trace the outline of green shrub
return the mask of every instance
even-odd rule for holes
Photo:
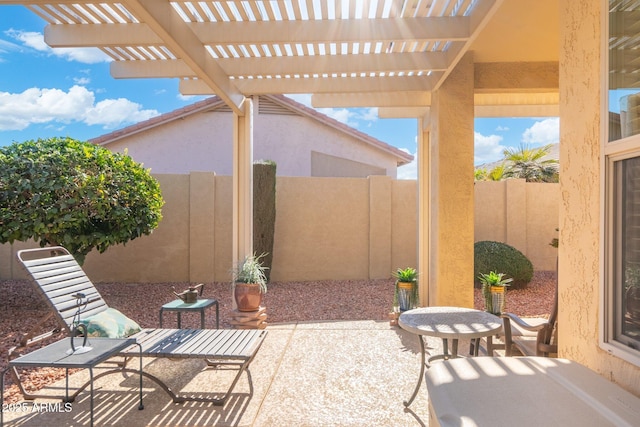
[[[149,171],[126,155],[115,153],[90,143],[67,138],[41,139],[14,144],[0,148],[0,243],[34,240],[41,245],[63,245],[82,263],[86,255],[94,248],[103,253],[110,245],[123,244],[140,236],[150,234],[157,226],[162,217],[161,208],[164,203],[158,182],[150,175]]]
[[[474,269],[475,287],[480,288],[481,284],[478,278],[481,273],[486,273],[493,271],[500,273],[504,273],[505,277],[513,278],[510,289],[520,289],[525,288],[532,278],[533,274],[533,268],[532,264],[525,255],[513,247],[504,243],[491,241],[481,241],[474,244]]]

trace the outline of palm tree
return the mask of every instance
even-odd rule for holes
[[[479,168],[474,171],[474,180],[477,181],[483,181],[487,180],[487,176],[488,174],[487,170],[483,168]]]
[[[481,168],[475,170],[475,181],[498,181],[502,180],[505,176],[506,167],[503,162],[503,164],[497,166],[488,171],[487,169]]]
[[[521,145],[518,149],[514,148],[507,148],[503,152],[507,166],[505,172],[505,176],[513,178],[524,178],[528,182],[558,182],[558,160],[554,159],[543,159],[548,155],[552,145],[550,144],[537,148],[531,148],[526,145]]]
[[[487,180],[492,181],[501,181],[506,175],[507,168],[506,167],[504,163],[502,164],[497,166],[492,169],[488,172]]]

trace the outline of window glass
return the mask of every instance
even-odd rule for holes
[[[616,162],[615,185],[617,196],[616,235],[620,241],[615,259],[619,261],[615,263],[618,277],[614,286],[614,339],[634,349],[640,349],[640,157],[633,158]]]
[[[638,53],[640,46],[640,1],[628,1],[610,0],[609,22],[609,141],[613,141],[640,133],[640,58]]]
[[[608,142],[619,141],[620,143],[605,144],[605,193],[606,205],[606,270],[602,306],[602,326],[601,345],[608,351],[640,366],[640,1],[603,0],[609,7],[608,58],[608,72],[603,78],[607,78],[608,88],[607,107],[603,119],[608,126]]]

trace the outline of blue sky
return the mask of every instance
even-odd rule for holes
[[[109,58],[97,49],[51,49],[44,43],[43,36],[45,21],[22,6],[0,6],[0,145],[40,138],[67,136],[81,140],[86,140],[198,101],[203,97],[185,97],[178,92],[178,79],[136,79],[116,80],[109,74]],[[558,142],[559,118],[502,118],[498,119],[475,119],[475,165],[499,160],[505,147],[517,147],[523,143],[535,146]],[[387,143],[414,154],[416,150],[417,121],[413,119],[379,119],[376,109],[340,109],[319,109],[323,113]],[[398,171],[398,178],[416,178],[416,168],[413,164],[401,167]],[[310,95],[295,95],[294,100],[310,105]]]

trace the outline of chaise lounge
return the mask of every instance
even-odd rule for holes
[[[142,357],[179,359],[194,358],[206,361],[208,366],[218,369],[229,368],[237,370],[231,384],[221,397],[182,395],[176,394],[159,378],[147,372],[141,372],[145,377],[154,381],[167,392],[176,403],[187,401],[211,402],[216,405],[224,405],[243,372],[247,371],[250,364],[265,339],[267,331],[263,330],[178,329],[166,329],[158,328],[140,329],[137,324],[107,305],[103,298],[72,255],[63,247],[57,246],[18,251],[17,257],[35,283],[38,291],[51,309],[51,313],[34,327],[32,332],[26,333],[21,340],[21,347],[27,347],[53,335],[54,331],[36,336],[34,331],[53,315],[57,320],[60,329],[72,334],[74,317],[79,315],[81,323],[85,325],[88,331],[94,331],[106,323],[113,325],[113,318],[118,319],[117,333],[100,331],[100,336],[111,338],[132,337],[142,348]],[[137,344],[123,350],[119,355],[124,357],[116,370],[135,372],[139,371],[126,368],[127,361],[141,353]],[[26,392],[19,380],[18,375],[14,368],[12,374],[25,398],[30,399],[37,397]],[[82,298],[82,305],[77,304],[79,294]],[[95,378],[115,371],[111,370],[101,374]],[[16,350],[11,349],[10,358]]]

